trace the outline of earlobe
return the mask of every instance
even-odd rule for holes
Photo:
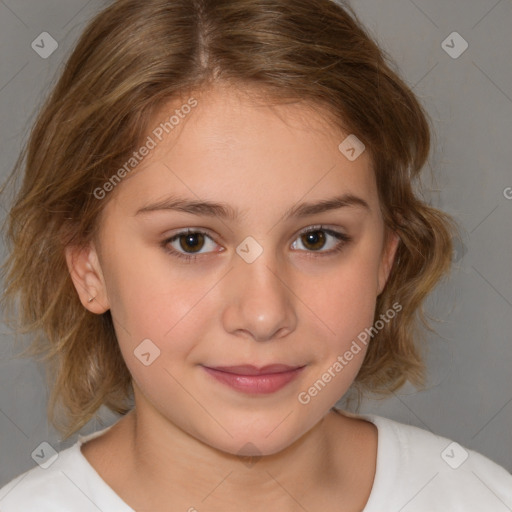
[[[385,247],[384,247],[380,264],[378,276],[378,295],[381,294],[388,280],[395,257],[398,246],[400,242],[400,238],[396,232],[390,231],[387,238]]]
[[[65,255],[68,268],[72,280],[81,302],[85,308],[94,313],[98,314],[102,314],[110,308],[103,276],[96,250],[92,242],[86,246],[69,246],[65,248]]]

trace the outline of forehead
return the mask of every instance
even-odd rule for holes
[[[141,206],[145,201],[162,199],[167,195],[178,195],[196,199],[222,200],[240,210],[246,210],[252,205],[261,208],[273,208],[277,205],[288,210],[294,202],[332,197],[336,193],[349,193],[360,196],[364,195],[368,203],[374,202],[377,196],[372,164],[368,154],[364,152],[354,161],[349,161],[338,147],[347,136],[325,114],[323,109],[301,102],[270,104],[235,89],[219,87],[202,93],[174,99],[156,111],[149,125],[148,134],[155,142],[154,147],[137,168],[117,189],[115,202]],[[193,108],[183,108],[196,102]],[[170,125],[171,115],[175,124]]]

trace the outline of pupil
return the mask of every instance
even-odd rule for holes
[[[199,238],[201,242],[203,238],[204,238],[202,234],[198,233],[193,233],[195,234],[189,234],[184,236],[184,237],[186,241],[185,243],[189,246],[187,247],[182,243],[180,244],[182,249],[186,251],[188,249],[192,246],[192,248],[196,245],[197,245],[198,240],[197,239]],[[183,241],[183,236],[182,239]]]
[[[305,235],[308,240],[308,244],[309,243],[315,246],[315,245],[319,245],[319,247],[315,247],[314,249],[319,249],[323,247],[325,240],[325,235],[320,231],[314,231],[316,232],[311,232]]]

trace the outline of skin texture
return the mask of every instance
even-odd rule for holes
[[[87,443],[81,450],[100,475],[131,507],[140,510],[240,510],[240,506],[253,510],[300,510],[360,510],[366,504],[374,477],[377,441],[376,428],[366,421],[330,411],[356,378],[366,350],[362,350],[306,405],[299,403],[297,394],[310,388],[373,320],[375,304],[389,274],[398,241],[394,234],[385,245],[385,234],[371,162],[366,152],[351,163],[337,148],[346,135],[334,129],[318,112],[299,102],[270,107],[227,87],[219,87],[195,95],[199,104],[145,159],[135,172],[118,185],[103,210],[98,238],[86,248],[67,247],[66,256],[71,275],[84,307],[97,314],[111,310],[121,351],[133,378],[136,407],[101,438]],[[234,390],[212,378],[202,367],[248,364],[259,366],[275,363],[305,366],[297,378],[274,394],[252,395]],[[222,202],[241,211],[235,220],[163,210],[136,215],[137,210],[172,195],[195,200]],[[365,200],[370,207],[349,206],[303,218],[282,218],[287,210],[301,202],[315,202],[348,192]],[[208,232],[202,241],[181,245],[179,239],[166,245],[183,253],[200,253],[189,263],[167,252],[161,243],[187,228]],[[339,253],[324,254],[340,242],[324,232],[325,244],[300,235],[304,229],[319,225],[351,236]],[[143,339],[149,339],[160,349],[160,356],[146,367],[133,353]],[[248,264],[235,250],[248,237],[252,237],[264,252]],[[155,115],[155,126],[180,104],[175,101]],[[238,454],[262,456],[249,466]]]

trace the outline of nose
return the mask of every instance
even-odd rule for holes
[[[225,330],[234,335],[258,341],[266,341],[273,340],[286,336],[295,330],[297,319],[295,308],[295,297],[292,290],[290,272],[284,270],[284,264],[279,264],[271,254],[271,250],[265,250],[256,260],[250,263],[241,258],[236,257],[233,270],[228,275],[224,285],[227,288],[223,296],[227,298],[224,307],[222,318]]]

